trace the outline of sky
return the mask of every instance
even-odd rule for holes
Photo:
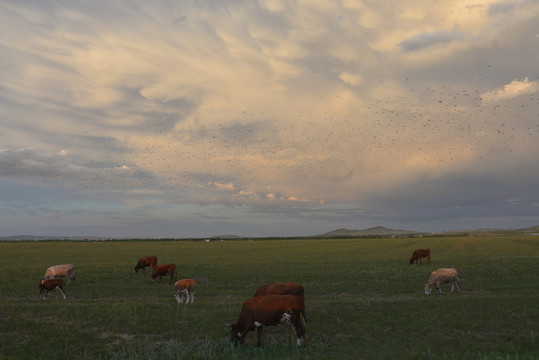
[[[145,1],[1,0],[0,5],[0,236],[23,235],[176,238],[204,237],[230,234],[249,237],[317,235],[340,228],[363,229],[376,226],[421,231],[439,231],[478,228],[519,228],[539,225],[539,7],[537,0],[372,1],[332,0],[287,1],[190,0]]]

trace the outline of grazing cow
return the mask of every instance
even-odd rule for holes
[[[412,257],[410,258],[410,262],[411,266],[415,261],[416,265],[419,259],[419,263],[421,263],[421,258],[426,258],[428,263],[430,263],[430,248],[427,248],[423,249],[418,249],[414,251]]]
[[[153,268],[157,263],[157,257],[153,256],[149,256],[147,257],[143,257],[139,259],[137,264],[134,268],[135,273],[137,273],[140,268],[143,272],[145,272],[145,267],[150,266]]]
[[[177,276],[176,265],[174,264],[161,264],[154,267],[153,268],[153,272],[151,276],[151,280],[154,281],[158,276],[160,281],[162,281],[162,276],[169,274],[170,276],[170,283],[177,280]]]
[[[180,279],[175,284],[175,297],[178,303],[178,304],[183,303],[184,292],[186,296],[186,304],[188,304],[190,299],[193,304],[195,293],[195,279]]]
[[[49,293],[55,289],[57,289],[62,293],[63,299],[66,299],[66,296],[63,285],[63,279],[59,278],[54,278],[52,279],[44,279],[40,282],[39,287],[40,291],[37,298],[38,300],[41,295],[41,293],[44,293],[44,299],[46,299],[47,298]]]
[[[262,286],[257,289],[254,296],[273,295],[294,295],[304,297],[304,289],[302,285],[295,283],[271,283]],[[303,324],[305,325],[306,318],[305,316],[305,312],[303,312]]]
[[[431,293],[433,284],[434,286],[435,284],[440,294],[442,291],[440,287],[440,283],[451,283],[451,293],[453,293],[455,285],[457,286],[458,292],[461,292],[460,282],[456,268],[442,268],[434,271],[431,275],[428,282],[425,286],[425,294],[428,295]]]
[[[75,280],[74,267],[74,266],[70,264],[66,264],[64,265],[58,265],[49,267],[43,277],[43,279],[51,279],[65,277],[67,278],[67,284],[70,284],[72,280]]]
[[[276,326],[285,321],[291,324],[295,331],[297,339],[297,346],[301,345],[304,341],[305,333],[305,329],[304,325],[300,319],[301,315],[305,313],[304,297],[292,295],[263,295],[248,299],[243,304],[241,312],[237,321],[235,324],[230,324],[231,334],[230,340],[242,344],[247,333],[251,331],[257,330],[257,346],[261,345],[262,330],[264,326]]]

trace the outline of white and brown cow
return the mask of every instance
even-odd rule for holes
[[[276,326],[284,322],[290,323],[294,329],[296,334],[298,347],[304,342],[305,334],[305,329],[304,325],[300,319],[305,310],[304,298],[302,296],[288,295],[261,295],[247,300],[243,303],[242,310],[236,323],[229,325],[231,332],[231,336],[230,340],[243,344],[246,334],[251,331],[257,330],[257,346],[261,345],[262,330],[264,326]]]
[[[176,265],[174,264],[160,264],[153,267],[153,272],[151,276],[151,280],[154,281],[158,276],[160,281],[162,281],[162,276],[166,276],[168,273],[170,276],[170,283],[177,280],[177,276]]]
[[[262,286],[257,289],[254,295],[255,297],[259,296],[268,295],[292,295],[304,297],[304,288],[302,285],[295,283],[271,283]],[[305,326],[306,319],[304,310],[302,319]]]
[[[140,268],[143,272],[145,272],[145,267],[150,266],[153,268],[157,263],[157,257],[155,256],[148,256],[146,257],[141,257],[138,261],[137,265],[133,268],[136,274]]]
[[[64,289],[63,283],[63,279],[59,278],[54,278],[52,279],[44,279],[40,282],[39,287],[40,290],[37,298],[38,300],[43,292],[44,294],[44,299],[46,299],[47,298],[49,293],[55,289],[57,289],[62,293],[63,299],[66,299],[66,295]]]
[[[180,279],[175,284],[175,297],[178,303],[178,304],[183,303],[184,293],[186,296],[186,304],[188,304],[190,299],[193,304],[195,295],[195,286],[196,284],[194,279]]]
[[[428,295],[430,294],[434,285],[436,285],[438,292],[441,293],[442,291],[440,287],[440,283],[451,283],[451,293],[453,293],[456,284],[458,292],[461,292],[460,282],[456,268],[441,268],[434,271],[431,275],[428,282],[425,286],[425,294]]]
[[[75,270],[73,265],[69,264],[65,264],[63,265],[57,265],[49,267],[44,274],[43,279],[51,279],[65,277],[67,278],[67,284],[70,284],[72,280],[75,280]]]

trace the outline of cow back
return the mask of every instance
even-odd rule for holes
[[[45,274],[43,278],[47,279],[49,278],[53,278],[59,276],[67,276],[69,277],[73,275],[74,271],[74,266],[71,264],[66,264],[62,265],[58,265],[52,266],[47,269]]]
[[[257,289],[254,296],[256,297],[266,295],[289,295],[304,296],[304,288],[300,284],[294,283],[273,283],[267,284],[262,286]]]
[[[283,313],[290,311],[302,313],[304,310],[305,306],[303,297],[292,295],[262,295],[248,299],[244,302],[240,316],[240,320],[247,322],[258,322],[267,325],[276,325],[281,321]]]

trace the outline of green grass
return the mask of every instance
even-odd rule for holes
[[[13,359],[329,359],[538,359],[539,352],[539,237],[506,235],[491,237],[458,237],[371,239],[245,240],[206,243],[178,241],[74,242],[43,242],[1,243],[0,286],[0,359]],[[297,348],[291,327],[286,325],[265,329],[261,348],[255,348],[255,333],[248,334],[245,346],[234,346],[228,340],[227,323],[235,322],[244,300],[252,296],[259,285],[276,281],[301,283],[306,289],[307,328],[306,346]],[[150,282],[149,270],[135,274],[133,269],[138,257],[156,254],[159,263],[173,262],[177,265],[179,278],[197,279],[197,293],[194,304],[178,305],[173,296],[173,287],[165,277],[163,283]],[[76,281],[66,286],[67,300],[63,300],[59,292],[53,292],[47,300],[36,301],[39,282],[47,266],[71,262],[75,265]],[[422,289],[431,272],[440,267],[454,267],[459,270],[463,293],[450,295],[448,284],[443,287],[444,293],[425,296]],[[430,246],[432,253],[432,264],[408,265],[413,249]]]

